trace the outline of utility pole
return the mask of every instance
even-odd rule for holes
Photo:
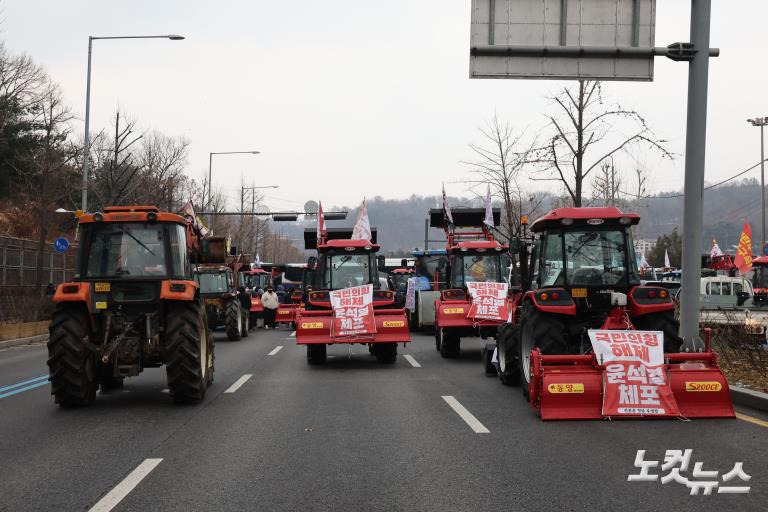
[[[768,117],[759,117],[746,120],[754,126],[760,126],[760,136],[761,158],[760,162],[761,168],[761,223],[762,245],[764,246],[766,242],[766,218],[765,175],[764,137],[764,128],[768,122]]]

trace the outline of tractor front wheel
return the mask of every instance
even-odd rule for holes
[[[500,331],[497,347],[497,356],[499,368],[499,379],[503,385],[512,386],[519,385],[521,380],[520,373],[520,330],[518,325],[505,324]]]
[[[244,338],[249,336],[250,326],[250,313],[244,310],[240,310],[242,311],[241,330],[241,337]]]
[[[457,358],[460,354],[460,338],[458,334],[449,329],[441,328],[439,336],[440,342],[439,350],[442,357],[445,358]]]
[[[225,329],[227,336],[230,341],[237,341],[241,339],[242,329],[242,322],[241,307],[239,301],[235,300],[231,300],[225,304]]]
[[[88,405],[94,400],[98,384],[98,369],[95,354],[87,347],[86,343],[89,332],[89,319],[84,308],[77,305],[59,305],[53,315],[49,330],[49,340],[47,344],[49,357],[48,362],[52,392],[56,403],[63,407]]]

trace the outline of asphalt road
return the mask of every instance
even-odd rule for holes
[[[47,374],[45,346],[17,347],[0,352],[0,510],[88,510],[98,503],[105,510],[292,510],[409,510],[697,510],[766,510],[768,506],[768,427],[742,420],[679,420],[540,422],[518,389],[505,387],[482,372],[477,341],[463,342],[461,359],[441,360],[431,336],[418,334],[392,367],[378,365],[365,347],[330,347],[327,365],[308,368],[304,352],[286,330],[256,331],[240,342],[228,342],[217,332],[215,383],[200,406],[173,406],[166,391],[164,369],[149,369],[137,378],[127,379],[125,390],[99,395],[91,407],[65,410],[54,405],[48,384],[7,395],[31,384],[8,387]],[[637,449],[646,449],[646,460],[663,460],[666,449],[693,449],[687,476],[691,476],[694,462],[704,462],[703,469],[727,473],[739,461],[752,479],[746,483],[737,479],[723,485],[750,485],[749,494],[690,495],[690,490],[679,483],[627,482],[627,475],[640,472],[633,465]],[[768,421],[765,414],[739,409],[752,417]],[[465,420],[449,403],[469,413]]]

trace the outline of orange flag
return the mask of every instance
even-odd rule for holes
[[[736,257],[735,258],[734,263],[741,274],[745,274],[752,269],[752,235],[751,228],[745,218],[745,221],[742,233],[739,240]]]

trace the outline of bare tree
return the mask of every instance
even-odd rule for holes
[[[575,207],[582,206],[584,191],[584,180],[608,158],[621,153],[632,153],[644,148],[659,153],[662,157],[673,158],[673,154],[666,148],[667,141],[657,138],[644,119],[637,111],[625,108],[620,105],[608,105],[603,101],[601,81],[579,81],[576,85],[565,87],[560,94],[552,98],[557,113],[547,116],[553,133],[541,155],[550,177],[540,179],[562,182]]]
[[[622,177],[611,160],[610,164],[607,160],[600,165],[592,179],[591,185],[592,189],[592,200],[607,206],[621,206],[621,194],[620,189],[623,183]]]
[[[475,160],[461,162],[471,167],[472,179],[466,180],[470,190],[481,196],[485,196],[487,184],[491,186],[492,196],[500,200],[504,207],[504,216],[502,224],[502,233],[509,238],[519,234],[520,226],[520,216],[530,212],[525,207],[524,194],[519,184],[519,179],[524,169],[535,160],[535,141],[525,141],[525,134],[515,132],[508,122],[502,122],[495,113],[487,127],[478,129],[484,138],[483,144],[469,144],[470,149],[475,153]]]

